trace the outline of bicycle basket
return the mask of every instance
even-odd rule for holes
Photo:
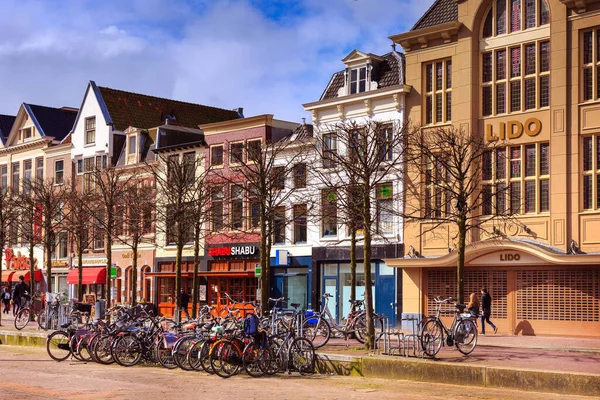
[[[164,346],[167,348],[172,349],[175,343],[178,339],[178,335],[176,333],[166,332],[164,333],[163,334],[163,338]]]

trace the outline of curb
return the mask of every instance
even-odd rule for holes
[[[449,384],[510,389],[525,391],[590,396],[600,396],[600,374],[588,374],[582,373],[496,367],[453,363],[423,359],[413,359],[401,357],[383,357],[379,356],[363,357],[342,356],[335,354],[324,354],[318,353],[317,369],[319,373],[334,375],[359,376],[370,378],[396,379]]]
[[[520,348],[534,349],[550,351],[570,352],[579,353],[600,354],[600,349],[575,347],[573,348],[558,347],[548,346],[527,346]],[[492,347],[511,348],[515,348],[515,346],[507,344],[487,344],[483,345],[478,345],[478,347]]]

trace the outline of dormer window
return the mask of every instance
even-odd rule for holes
[[[351,69],[350,72],[350,94],[360,93],[366,91],[367,75],[367,66],[359,68]]]
[[[29,128],[25,128],[21,130],[22,139],[25,141],[26,140],[31,138],[32,136],[32,129],[31,127]]]
[[[135,154],[136,152],[136,135],[133,135],[129,137],[128,144],[128,154],[131,155]]]

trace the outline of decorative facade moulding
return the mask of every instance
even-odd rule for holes
[[[405,52],[411,51],[412,46],[418,44],[422,48],[426,48],[432,40],[443,39],[445,44],[451,41],[452,36],[456,35],[463,24],[457,21],[433,26],[388,37],[392,40],[392,41],[401,45]]]
[[[578,13],[582,13],[587,11],[587,6],[590,4],[598,2],[600,0],[560,0],[566,7],[574,10]]]

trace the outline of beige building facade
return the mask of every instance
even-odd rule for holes
[[[600,3],[595,1],[523,0],[465,1],[437,0],[410,31],[390,37],[405,49],[407,82],[413,89],[406,99],[409,118],[426,129],[450,126],[484,137],[486,141],[503,144],[482,160],[482,190],[490,199],[481,208],[482,215],[494,215],[498,209],[509,210],[517,218],[486,230],[497,232],[493,239],[481,230],[472,232],[466,253],[465,296],[487,286],[494,299],[492,317],[502,333],[600,336]],[[427,315],[434,311],[433,297],[456,295],[456,254],[447,252],[455,246],[451,227],[426,234],[428,223],[424,222],[404,224],[405,247],[413,246],[421,257],[386,260],[389,264],[403,269],[402,290],[403,314]],[[408,180],[423,178],[409,175]]]

